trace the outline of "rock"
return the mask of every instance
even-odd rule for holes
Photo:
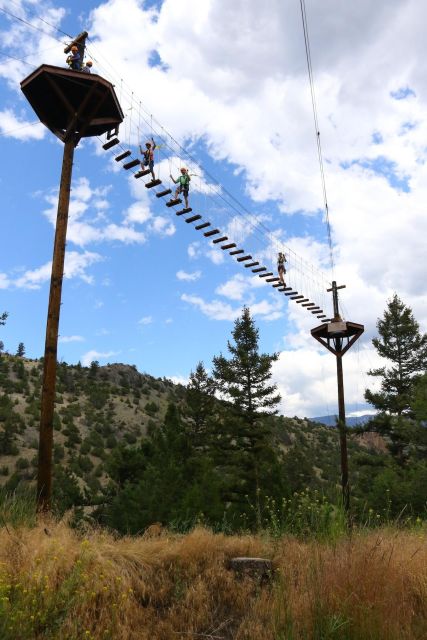
[[[270,581],[272,578],[274,570],[273,564],[271,560],[263,558],[245,557],[236,557],[229,560],[228,568],[232,570],[240,577],[248,577],[255,578],[262,582]]]

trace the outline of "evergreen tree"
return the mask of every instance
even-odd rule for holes
[[[1,356],[1,355],[4,350],[4,345],[3,341],[0,340],[0,358]]]
[[[262,499],[274,491],[273,469],[276,469],[278,461],[269,426],[267,416],[277,413],[275,407],[281,400],[275,385],[270,384],[272,363],[279,358],[277,354],[259,354],[259,333],[252,319],[248,308],[244,307],[240,318],[236,320],[232,335],[234,343],[228,342],[229,359],[221,355],[213,359],[213,375],[218,388],[224,397],[232,403],[232,411],[223,408],[223,415],[219,422],[215,442],[222,457],[225,476],[228,480],[228,490],[224,497],[234,504],[237,511],[242,510],[247,511],[245,504],[253,505],[253,522],[260,526],[261,520]]]
[[[368,371],[368,375],[381,378],[381,389],[378,393],[367,389],[364,398],[378,410],[399,416],[410,408],[411,396],[415,382],[426,369],[427,361],[427,335],[420,333],[419,325],[413,315],[412,310],[403,303],[396,294],[389,302],[382,318],[378,319],[377,326],[379,337],[372,340],[373,344],[380,356],[388,360],[392,364]]]
[[[0,326],[6,325],[5,324],[8,317],[8,312],[2,312],[4,313],[0,314]]]
[[[21,357],[23,357],[25,354],[25,347],[23,342],[20,342],[17,349],[16,356]]]
[[[215,386],[214,381],[208,375],[202,362],[198,362],[195,372],[191,372],[185,398],[190,420],[189,431],[193,439],[194,446],[202,448],[208,446],[208,424],[213,412],[215,400],[214,396]]]

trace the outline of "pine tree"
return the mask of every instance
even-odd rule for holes
[[[23,342],[20,342],[17,349],[16,356],[21,357],[23,357],[25,354],[25,347]]]
[[[0,314],[0,326],[6,325],[5,324],[8,317],[8,312],[2,312],[4,313]]]
[[[413,315],[411,308],[406,306],[396,294],[389,302],[382,318],[378,319],[377,326],[379,337],[372,340],[373,344],[380,356],[388,360],[392,364],[368,371],[368,375],[381,378],[381,390],[376,392],[365,390],[365,399],[381,412],[386,412],[400,416],[410,408],[411,396],[415,382],[425,370],[427,365],[427,335],[420,333],[419,325]]]
[[[208,375],[202,362],[198,362],[195,372],[190,373],[190,380],[186,390],[186,403],[190,420],[189,431],[192,437],[194,446],[198,448],[206,448],[208,445],[208,425],[213,413],[215,398],[214,399],[215,385],[213,379]]]
[[[272,363],[279,358],[277,354],[259,354],[259,333],[252,319],[248,308],[244,307],[240,318],[236,320],[232,335],[234,343],[228,342],[229,359],[221,355],[213,359],[213,375],[219,391],[232,405],[232,411],[224,405],[221,419],[217,429],[216,442],[229,483],[225,497],[230,502],[234,502],[238,510],[244,508],[243,503],[250,504],[254,507],[254,521],[259,527],[261,519],[261,503],[264,496],[271,495],[273,488],[272,470],[277,467],[277,455],[273,444],[267,416],[277,414],[276,405],[281,401],[276,386],[270,384]]]

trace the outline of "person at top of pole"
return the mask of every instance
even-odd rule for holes
[[[286,274],[285,262],[287,262],[285,254],[283,252],[279,252],[278,254],[277,263],[277,269],[279,278],[281,283],[285,286],[285,282],[284,278],[285,272]]]
[[[81,57],[77,46],[73,45],[71,48],[70,53],[67,57],[66,61],[69,66],[72,70],[81,70]]]
[[[174,184],[178,184],[175,194],[175,198],[177,198],[179,194],[183,194],[185,202],[185,207],[188,208],[188,203],[189,185],[191,178],[189,174],[187,169],[181,168],[181,174],[176,181],[170,174],[170,177],[174,183]]]
[[[145,145],[146,149],[144,150],[140,144],[139,147],[140,153],[143,157],[141,164],[142,168],[148,167],[151,173],[152,179],[155,180],[154,167],[154,151],[156,147],[156,143],[152,137],[150,142],[146,142]]]
[[[91,73],[93,63],[91,62],[93,61],[88,60],[82,68],[81,71],[85,73]]]

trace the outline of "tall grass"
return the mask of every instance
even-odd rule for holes
[[[64,522],[51,521],[38,521],[33,527],[0,528],[0,639],[5,640],[82,640],[172,640],[193,638],[237,640],[424,640],[427,636],[427,555],[426,532],[383,529],[335,539],[333,543],[314,540],[304,542],[293,537],[215,534],[200,527],[185,535],[172,534],[165,531],[155,537],[116,538],[102,530],[89,530],[83,535]],[[261,582],[254,577],[239,578],[228,567],[228,559],[245,555],[271,558],[275,569],[271,583]]]

